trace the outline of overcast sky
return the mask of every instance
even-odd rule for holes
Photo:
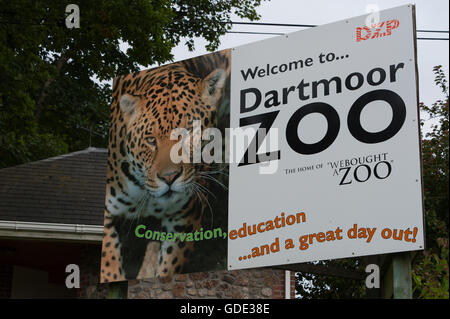
[[[260,22],[321,25],[365,14],[367,5],[376,4],[381,10],[412,3],[416,5],[416,11],[417,29],[438,30],[449,30],[449,0],[418,0],[414,2],[398,0],[312,0],[273,0],[264,2],[257,10],[261,17]],[[435,65],[443,65],[448,79],[449,65],[449,41],[423,40],[418,40],[418,56],[420,101],[430,104],[443,97],[442,93],[434,84],[434,75],[432,70]],[[272,35],[226,34],[220,38],[221,42],[219,50],[233,47],[273,37]],[[193,57],[208,53],[204,48],[205,42],[197,39],[195,52],[190,52],[182,44],[173,50],[176,61]],[[239,25],[234,27],[232,31],[248,31],[289,33],[303,29],[296,27],[275,27]],[[422,33],[417,36],[449,38],[449,34],[438,34]],[[245,21],[235,17],[232,21]]]

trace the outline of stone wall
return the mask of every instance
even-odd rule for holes
[[[165,278],[138,280],[131,280],[128,284],[128,299],[167,299],[178,298],[214,299],[218,298],[223,299],[233,298],[238,299],[256,298],[281,299],[285,298],[285,271],[280,269],[264,268],[259,269],[194,273],[177,275],[170,279]],[[81,286],[78,293],[78,298],[105,298],[107,294],[108,284],[99,284],[100,259],[101,247],[96,245],[88,245],[81,250],[80,263]],[[295,293],[294,275],[291,271],[290,276],[291,299]]]
[[[163,278],[157,279],[135,280],[129,282],[128,297],[132,299],[151,298],[151,299],[192,298],[200,299],[205,298],[233,299],[263,298],[278,299],[285,298],[285,271],[277,269],[266,269],[239,270],[233,271],[207,272],[177,275],[173,278],[169,280]],[[294,278],[291,272],[291,298],[294,298]]]

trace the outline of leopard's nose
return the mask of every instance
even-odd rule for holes
[[[180,170],[165,172],[161,174],[158,173],[157,176],[162,180],[169,186],[180,176],[182,172],[182,167]]]

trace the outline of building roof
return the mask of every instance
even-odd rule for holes
[[[103,225],[107,159],[107,149],[91,148],[85,150],[8,168],[0,169],[0,221],[34,222],[91,225]]]

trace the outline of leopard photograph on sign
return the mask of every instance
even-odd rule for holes
[[[227,252],[228,166],[224,163],[210,163],[191,161],[173,162],[171,153],[180,139],[173,139],[173,129],[182,128],[191,133],[196,123],[200,123],[202,131],[208,128],[224,129],[229,126],[230,58],[230,49],[214,53],[115,78],[112,95],[104,222],[104,234],[101,264],[101,282],[169,276],[173,274],[227,269]]]

